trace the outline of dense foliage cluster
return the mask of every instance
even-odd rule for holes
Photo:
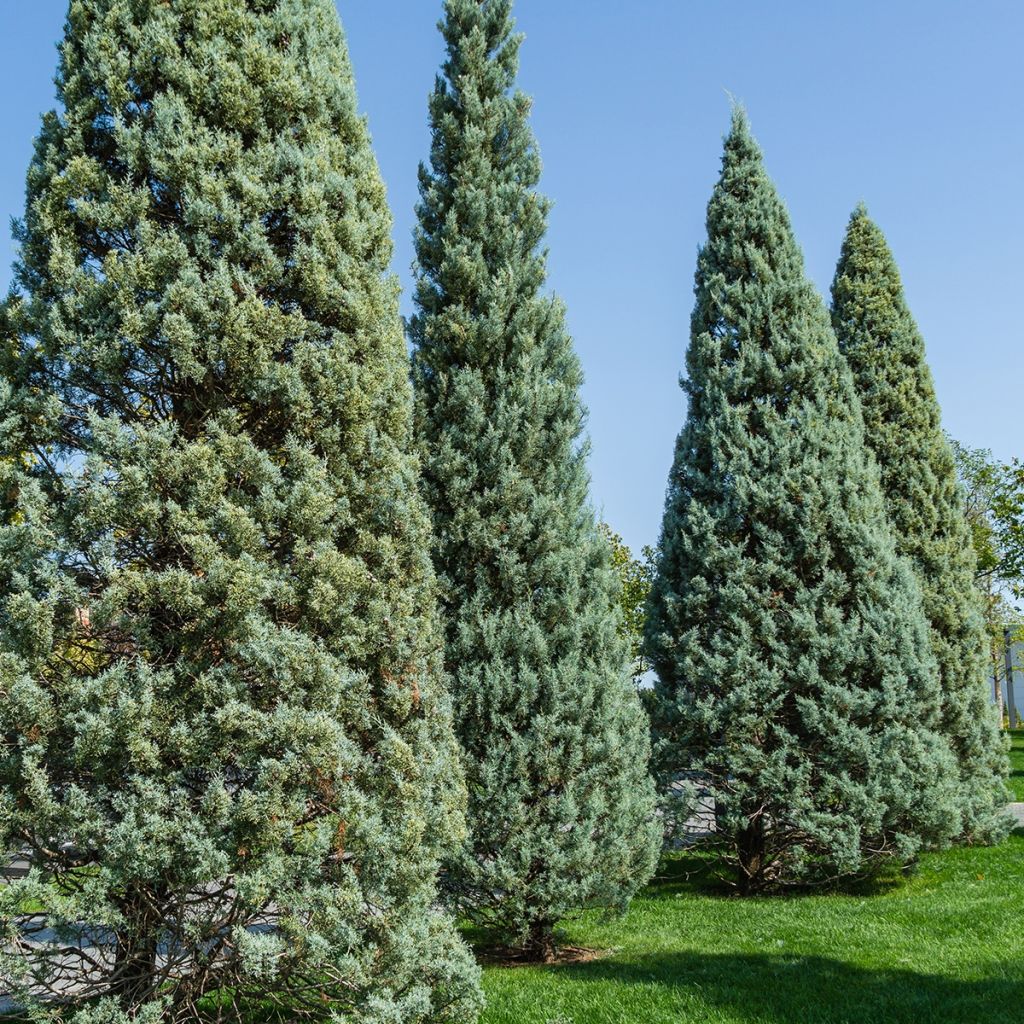
[[[922,338],[906,304],[898,269],[882,234],[861,205],[851,217],[832,288],[833,322],[840,348],[851,367],[863,408],[866,441],[879,467],[887,513],[900,552],[910,562],[920,586],[930,630],[929,645],[938,665],[941,694],[940,730],[951,742],[960,775],[960,803],[964,836],[977,841],[1003,837],[1008,827],[1004,815],[1006,756],[989,695],[989,664],[983,606],[974,586],[976,560],[952,449],[941,427],[941,418]]]
[[[324,1019],[349,1024],[473,1024],[481,1006],[478,968],[454,925],[457,914],[510,957],[554,958],[559,923],[591,907],[622,912],[653,874],[666,832],[697,822],[743,892],[857,875],[951,842],[1001,839],[1006,762],[984,675],[1002,642],[1010,598],[1024,594],[1024,472],[947,441],[920,339],[885,239],[861,208],[852,216],[833,288],[832,318],[807,278],[790,223],[741,110],[734,115],[699,257],[684,388],[690,403],[669,480],[660,545],[637,559],[591,507],[581,369],[561,303],[546,292],[547,203],[528,101],[516,88],[520,47],[509,0],[443,0],[444,63],[430,100],[431,158],[419,171],[415,313],[403,337],[385,194],[333,0],[70,0],[58,73],[58,109],[45,116],[30,168],[13,290],[0,307],[0,850],[29,869],[0,883],[0,979],[35,1019],[89,1024]]]
[[[233,1018],[252,1000],[282,1008],[293,1019],[344,1016],[348,1021],[458,1021],[476,1016],[476,968],[435,899],[437,861],[462,839],[464,791],[440,669],[427,515],[417,488],[407,356],[389,267],[391,222],[333,3],[328,0],[152,4],[120,0],[75,0],[70,8],[58,79],[61,110],[46,117],[32,163],[5,357],[11,362],[0,414],[4,520],[0,534],[0,845],[28,852],[37,871],[3,893],[9,911],[27,903],[39,912],[20,923],[22,983],[34,993],[104,999],[104,1020]]]
[[[632,682],[620,626],[618,578],[588,502],[579,366],[558,300],[543,295],[547,202],[536,191],[541,166],[528,121],[529,101],[514,89],[520,40],[512,32],[510,0],[447,0],[442,28],[448,55],[430,104],[433,145],[430,169],[422,168],[416,316],[411,322],[418,431],[423,457],[423,488],[434,517],[435,555],[447,631],[445,652],[469,792],[469,843],[450,867],[448,883],[464,911],[540,957],[550,955],[553,927],[566,916],[592,904],[622,908],[653,871],[660,839],[648,769],[648,726]]]
[[[895,550],[876,471],[865,448],[863,419],[850,370],[839,350],[824,305],[807,278],[785,209],[767,175],[743,113],[738,111],[725,146],[722,173],[707,210],[708,239],[700,254],[685,387],[690,405],[671,474],[648,627],[650,657],[659,676],[654,707],[656,765],[664,791],[694,776],[715,794],[717,833],[727,845],[743,891],[817,875],[856,872],[884,857],[910,858],[924,845],[942,844],[960,829],[952,757],[936,731],[939,714],[938,684],[917,584]]]

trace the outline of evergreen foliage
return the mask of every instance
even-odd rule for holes
[[[471,1021],[479,1004],[475,967],[449,920],[435,909],[437,863],[463,836],[463,788],[440,663],[427,514],[418,490],[407,357],[389,265],[391,223],[334,5],[328,0],[218,0],[214,3],[71,0],[58,75],[60,110],[46,116],[28,177],[27,213],[20,231],[19,297],[8,310],[8,382],[0,395],[0,583],[0,843],[27,851],[35,870],[1,892],[7,938],[31,938],[3,966],[36,994],[74,997],[45,1011],[74,1021],[241,1019],[255,1002],[286,1020],[338,1019],[365,1024]]]
[[[541,166],[528,122],[529,101],[514,89],[520,41],[513,33],[509,0],[446,0],[442,28],[448,55],[430,103],[433,138],[431,169],[422,168],[419,212],[417,315],[412,321],[417,430],[423,451],[424,487],[436,528],[435,558],[446,616],[446,656],[469,790],[469,841],[448,875],[454,895],[463,911],[539,959],[551,955],[556,922],[588,905],[623,908],[653,870],[661,837],[654,819],[647,724],[630,678],[626,646],[619,634],[618,582],[588,502],[579,366],[559,302],[542,294],[546,273],[543,241],[549,204],[536,192]]]
[[[655,696],[656,764],[662,789],[670,794],[688,778],[709,787],[717,802],[717,830],[741,891],[867,870],[887,858],[911,859],[924,844],[939,845],[959,828],[951,753],[934,730],[938,715],[937,679],[918,593],[909,568],[895,554],[878,480],[864,444],[862,418],[849,369],[838,350],[823,302],[807,279],[786,211],[767,173],[743,112],[736,111],[707,218],[708,239],[699,256],[686,381],[689,408],[670,476],[658,567],[649,609],[648,648],[658,679]]]
[[[950,739],[960,770],[964,837],[988,842],[1006,835],[1004,783],[1009,765],[994,709],[990,705],[984,612],[975,584],[975,555],[951,445],[941,429],[941,417],[921,335],[907,306],[898,269],[883,234],[860,205],[851,217],[832,288],[833,321],[840,348],[850,364],[863,409],[866,441],[878,464],[888,514],[900,553],[912,564],[922,592],[933,652],[939,668],[941,693],[941,730]]]

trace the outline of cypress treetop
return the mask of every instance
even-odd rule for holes
[[[721,176],[708,206],[707,241],[699,255],[685,390],[690,404],[670,476],[657,573],[649,607],[648,648],[658,679],[655,696],[656,764],[663,792],[672,793],[685,779],[708,788],[715,800],[718,833],[742,891],[858,872],[888,858],[910,859],[922,845],[943,843],[957,827],[950,753],[937,734],[937,682],[918,593],[909,568],[896,557],[877,477],[864,444],[861,414],[849,369],[840,354],[821,298],[808,280],[785,208],[767,174],[744,113],[737,109],[725,146]]]
[[[464,793],[439,661],[428,521],[418,490],[407,357],[389,264],[391,222],[334,4],[327,0],[142,3],[131,0],[71,0],[58,77],[60,109],[46,116],[31,165],[17,276],[16,356],[0,414],[0,457],[9,509],[0,528],[0,845],[28,849],[35,872],[0,892],[8,922],[24,899],[43,905],[11,969],[37,994],[75,997],[55,1012],[78,1021],[243,1019],[256,1001],[288,1020],[333,1019],[368,1023],[472,1021],[479,1004],[475,967],[449,920],[435,909],[438,858],[462,839]],[[45,924],[67,946],[55,947],[39,932]]]
[[[863,407],[866,440],[878,463],[887,509],[899,552],[910,561],[920,586],[930,630],[930,646],[939,667],[942,731],[950,740],[959,765],[964,837],[987,842],[1006,835],[1004,779],[1009,768],[994,709],[990,705],[984,615],[975,581],[975,558],[952,449],[941,427],[941,415],[921,335],[906,302],[898,268],[882,233],[861,204],[851,216],[832,288],[833,321],[841,349],[850,364]]]
[[[647,767],[649,743],[646,721],[629,676],[628,654],[618,630],[618,582],[589,504],[580,367],[558,301],[544,294],[547,201],[536,192],[541,164],[528,122],[529,102],[515,87],[520,39],[513,34],[510,0],[446,0],[442,24],[447,56],[430,102],[433,142],[430,167],[421,168],[415,316],[409,327],[415,349],[416,423],[423,457],[423,488],[434,517],[435,557],[447,627],[445,653],[469,790],[469,841],[447,878],[463,911],[537,958],[553,954],[555,924],[590,904],[621,908],[650,876],[660,843]]]

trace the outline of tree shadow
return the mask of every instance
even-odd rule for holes
[[[737,891],[729,874],[721,869],[714,852],[704,851],[663,858],[656,876],[648,886],[647,893],[652,896],[671,897],[686,894],[706,896],[737,897]],[[888,864],[872,873],[816,885],[810,882],[761,896],[757,899],[798,899],[817,893],[836,893],[849,896],[870,897],[882,895],[902,887],[917,870],[916,866],[901,867],[895,864]]]
[[[1024,960],[1007,961],[1005,973],[970,981],[897,969],[870,970],[820,956],[769,954],[702,954],[695,952],[670,952],[624,960],[616,959],[557,968],[558,975],[584,981],[609,981],[618,985],[657,986],[678,990],[738,1019],[763,1024],[933,1024],[978,1024],[1024,1020]]]

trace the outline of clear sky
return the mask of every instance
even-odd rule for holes
[[[969,444],[991,448],[1002,458],[1024,455],[1024,61],[1024,5],[1018,0],[727,0],[518,0],[518,26],[526,33],[521,84],[535,99],[534,125],[545,162],[544,190],[555,202],[549,239],[552,287],[564,298],[588,380],[594,504],[634,548],[656,540],[673,444],[686,410],[678,383],[687,337],[695,259],[729,114],[728,92],[745,103],[774,177],[789,207],[814,280],[827,293],[848,215],[861,198],[885,231],[901,266],[911,304],[925,335],[948,429]],[[396,269],[408,286],[417,162],[427,154],[426,99],[442,52],[435,26],[441,0],[339,0],[360,90],[396,215]],[[40,113],[53,104],[54,45],[61,33],[67,0],[2,0],[4,29],[0,42],[3,147],[0,153],[0,214],[18,217],[23,203],[23,179]],[[8,240],[0,258],[0,284],[6,284],[12,251]]]

